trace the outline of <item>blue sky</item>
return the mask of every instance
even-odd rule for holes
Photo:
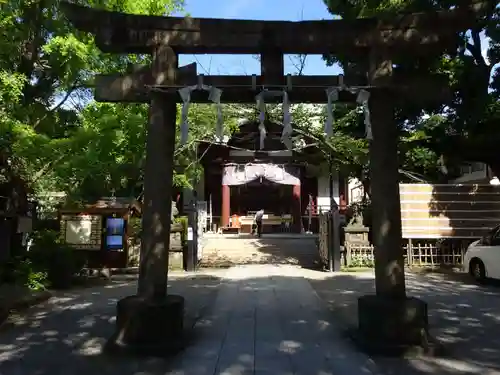
[[[331,19],[332,15],[327,10],[322,0],[186,0],[186,12],[193,17],[269,20],[289,20],[293,21]],[[230,75],[260,74],[260,64],[254,57],[245,55],[191,55],[183,55],[180,60],[181,64],[199,62],[198,72],[203,74]],[[341,72],[338,67],[327,67],[320,55],[309,55],[306,59],[304,74],[313,75],[335,75]],[[296,73],[297,58],[292,56],[285,56],[285,73]]]

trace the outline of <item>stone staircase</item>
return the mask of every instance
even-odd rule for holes
[[[261,238],[250,236],[208,235],[204,240],[203,255],[201,261],[201,266],[206,267],[227,267],[235,265],[250,264],[289,264],[298,265],[307,268],[314,268],[319,266],[319,254],[317,249],[315,236],[301,235],[292,236],[265,235]]]

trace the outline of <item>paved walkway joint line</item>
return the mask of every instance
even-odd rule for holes
[[[217,298],[212,314],[200,322],[200,336],[192,347],[188,348],[175,365],[175,370],[170,374],[181,375],[313,375],[341,375],[374,374],[374,365],[367,357],[353,349],[340,335],[338,327],[334,327],[325,308],[307,280],[300,276],[300,268],[289,266],[261,266],[256,265],[230,268],[224,278],[223,285]]]

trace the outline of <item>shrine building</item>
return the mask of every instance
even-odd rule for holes
[[[281,124],[265,121],[266,135],[264,141],[264,148],[260,148],[259,121],[240,121],[239,129],[224,143],[200,142],[198,149],[198,157],[203,167],[204,172],[196,188],[198,201],[206,201],[211,210],[212,224],[216,224],[218,228],[238,227],[240,233],[250,233],[255,213],[261,208],[266,212],[263,221],[264,232],[271,233],[285,232],[300,233],[307,231],[318,232],[318,212],[330,210],[330,181],[328,169],[314,141],[302,136],[297,137],[301,145],[290,150],[280,141],[283,128]],[[347,196],[346,180],[341,176],[335,176],[333,180],[333,196],[341,209],[345,208]],[[312,201],[311,219],[308,209]]]

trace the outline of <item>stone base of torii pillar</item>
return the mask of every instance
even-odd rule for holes
[[[414,297],[390,298],[374,295],[365,295],[358,298],[358,328],[347,331],[355,344],[363,351],[371,355],[388,356],[441,355],[444,351],[444,346],[429,335],[428,326],[428,311],[426,302]]]
[[[163,357],[175,354],[185,348],[188,341],[184,325],[184,297],[176,295],[167,295],[161,300],[145,298],[138,295],[122,298],[117,304],[116,327],[115,332],[106,344],[105,351],[111,354],[157,356]]]

